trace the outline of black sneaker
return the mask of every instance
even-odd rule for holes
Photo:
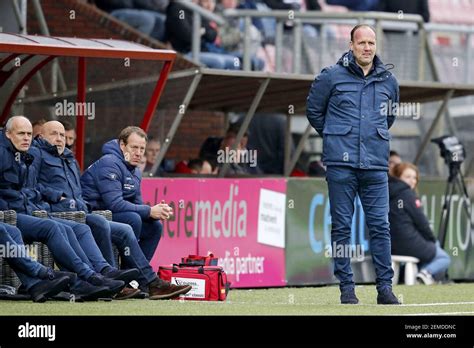
[[[95,301],[101,298],[105,298],[110,297],[111,292],[109,288],[105,286],[95,286],[85,281],[79,280],[74,283],[71,287],[70,293],[75,297],[71,298],[76,302],[89,301]]]
[[[342,305],[343,304],[358,304],[359,302],[358,298],[356,296],[354,289],[349,289],[351,290],[345,290],[341,291],[340,300]]]
[[[390,288],[385,288],[378,292],[377,300],[377,304],[388,305],[399,305],[401,304],[398,300],[396,296],[395,296]]]
[[[73,298],[75,302],[83,302],[81,298],[79,297],[74,296],[73,294],[67,291],[61,291],[61,292],[53,296],[48,298],[48,300],[51,300],[65,302],[71,302]]]
[[[101,271],[101,273],[104,277],[115,280],[121,280],[125,282],[127,284],[138,277],[139,273],[139,270],[134,268],[133,269],[121,270],[116,269],[111,267],[107,267],[107,268]]]
[[[48,297],[54,296],[62,291],[68,287],[69,283],[69,278],[65,276],[66,277],[62,277],[52,280],[47,279],[39,282],[31,287],[28,291],[34,303],[35,302],[39,302],[41,303],[46,301]]]
[[[71,285],[75,283],[77,279],[77,275],[74,273],[65,271],[61,271],[53,270],[52,268],[48,268],[46,273],[41,274],[37,275],[42,279],[47,279],[52,280],[60,278],[65,276],[69,278],[70,280],[69,284]]]
[[[111,296],[120,292],[125,286],[126,285],[124,281],[120,280],[116,280],[107,278],[99,274],[95,274],[93,275],[87,279],[88,280],[86,281],[95,286],[104,286],[110,289],[110,295]]]

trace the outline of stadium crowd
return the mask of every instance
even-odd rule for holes
[[[189,0],[210,13],[224,15],[225,21],[223,25],[201,18],[201,50],[198,61],[210,68],[237,70],[242,69],[243,52],[244,24],[243,19],[235,17],[225,17],[225,10],[242,9],[264,11],[280,10],[297,11],[331,11],[336,6],[352,11],[382,11],[387,12],[420,14],[427,23],[430,19],[429,5],[428,0],[397,1],[393,0],[369,0],[363,1],[341,0],[329,0],[325,1],[311,0]],[[172,48],[188,57],[191,56],[193,21],[193,14],[181,1],[159,0],[88,0],[99,8],[147,35],[159,41],[166,43]],[[275,71],[275,41],[277,24],[275,18],[267,17],[254,17],[249,32],[251,63],[252,70]],[[334,37],[337,31],[335,27],[328,26],[327,32],[321,33],[320,25],[304,24],[303,35],[313,38],[317,38],[323,35]],[[294,26],[289,20],[284,27],[286,32],[290,32]]]

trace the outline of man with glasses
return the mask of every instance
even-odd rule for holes
[[[137,167],[140,163],[145,152],[146,144],[148,139],[146,133],[139,127],[129,126],[122,130],[118,138],[105,143],[102,150],[103,156],[86,170],[81,178],[84,199],[88,202],[93,210],[107,209],[113,211],[113,221],[129,224],[132,228],[145,257],[148,261],[152,259],[162,234],[162,225],[160,219],[167,220],[173,213],[171,207],[163,201],[151,207],[143,203],[141,192],[141,172]],[[154,299],[155,295],[159,298],[164,295],[168,297],[183,294],[190,290],[191,286],[176,286],[158,279],[160,284],[149,284],[150,299]],[[147,287],[140,283],[142,290],[147,291]]]

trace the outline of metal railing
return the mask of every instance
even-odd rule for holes
[[[238,10],[230,9],[224,11],[225,17],[234,18],[242,18],[244,21],[244,31],[248,33],[252,18],[259,18],[270,17],[276,20],[275,54],[276,66],[276,72],[282,72],[282,57],[284,25],[288,22],[292,22],[293,60],[293,66],[292,73],[301,73],[301,55],[303,44],[303,28],[304,24],[317,24],[323,27],[328,24],[351,25],[355,25],[361,23],[367,23],[373,25],[376,29],[378,41],[378,51],[382,46],[384,21],[391,21],[393,26],[393,22],[402,23],[411,23],[415,25],[411,30],[416,30],[420,36],[420,40],[424,40],[425,34],[422,17],[420,15],[406,14],[401,17],[397,14],[381,12],[356,12],[332,13],[316,11],[298,12],[277,10],[272,11]],[[250,60],[249,45],[244,42],[243,62],[244,70],[250,68]],[[424,49],[419,49],[419,62],[424,62]],[[322,36],[322,40],[326,39]]]
[[[243,42],[243,70],[251,71],[251,51],[250,34],[253,18],[271,18],[276,21],[275,36],[275,71],[298,74],[303,73],[314,74],[323,67],[312,65],[310,71],[302,71],[302,59],[316,49],[307,45],[304,40],[303,27],[307,24],[319,26],[322,34],[329,25],[343,25],[352,26],[362,23],[370,24],[376,29],[377,37],[377,53],[380,54],[383,47],[385,30],[394,31],[407,34],[411,34],[412,40],[417,40],[416,62],[412,62],[418,68],[410,79],[421,81],[426,80],[426,70],[428,66],[433,80],[440,81],[439,73],[436,68],[435,59],[430,41],[430,35],[434,32],[446,32],[463,34],[467,35],[466,42],[471,43],[474,27],[465,25],[449,25],[429,23],[425,23],[420,15],[379,12],[351,12],[335,13],[315,11],[308,11],[304,12],[280,10],[265,11],[257,10],[225,9],[222,16],[210,12],[191,2],[179,0],[181,5],[193,13],[192,59],[198,64],[201,45],[201,30],[202,18],[215,22],[219,25],[224,25],[227,19],[240,19],[243,24],[244,37]],[[292,57],[291,70],[284,71],[283,64],[284,36],[290,34]],[[329,45],[328,38],[324,35],[319,35],[320,46],[319,53],[321,62],[324,51]],[[470,62],[473,57],[472,48],[469,43],[464,53],[465,62]],[[469,81],[472,69],[471,65],[466,63],[466,70],[464,74],[465,82]],[[292,26],[291,30],[285,30],[285,23]],[[307,61],[312,61],[308,57]]]
[[[192,48],[192,58],[194,62],[199,63],[199,56],[201,48],[201,30],[202,18],[215,22],[219,25],[224,25],[226,21],[220,16],[216,14],[206,10],[198,5],[195,4],[189,1],[182,0],[178,0],[178,2],[185,8],[193,13],[193,25]]]

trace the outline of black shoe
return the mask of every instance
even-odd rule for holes
[[[101,274],[105,277],[110,279],[117,280],[121,280],[125,282],[127,284],[138,277],[139,273],[139,270],[134,268],[133,269],[121,270],[115,269],[111,267],[107,267],[106,269],[102,270]]]
[[[64,271],[57,271],[50,268],[48,268],[46,273],[41,274],[37,275],[42,279],[47,279],[52,280],[60,278],[65,276],[69,278],[70,280],[69,284],[71,285],[75,283],[77,279],[77,275],[75,273]]]
[[[88,280],[86,281],[95,286],[104,286],[110,289],[110,295],[109,297],[118,293],[126,286],[125,282],[121,280],[115,280],[107,278],[99,274],[95,274],[93,275],[87,279]]]
[[[46,302],[47,298],[55,295],[59,293],[68,287],[69,283],[69,277],[64,276],[53,280],[45,279],[36,284],[31,287],[28,291],[34,303],[35,302]]]
[[[345,290],[341,291],[340,300],[342,305],[343,304],[358,304],[359,302],[358,298],[356,296],[354,289],[348,289],[350,290]]]
[[[388,305],[399,305],[401,304],[393,293],[391,289],[392,288],[385,288],[378,292],[377,300],[377,304]]]
[[[56,301],[69,302],[71,302],[73,299],[74,301],[75,302],[83,302],[80,297],[76,297],[71,293],[67,291],[61,291],[61,292],[49,298],[48,299]]]
[[[79,280],[74,283],[71,287],[70,293],[75,297],[70,298],[75,302],[90,301],[95,301],[101,298],[105,298],[110,297],[111,292],[109,288],[105,286],[95,286],[85,281]]]

